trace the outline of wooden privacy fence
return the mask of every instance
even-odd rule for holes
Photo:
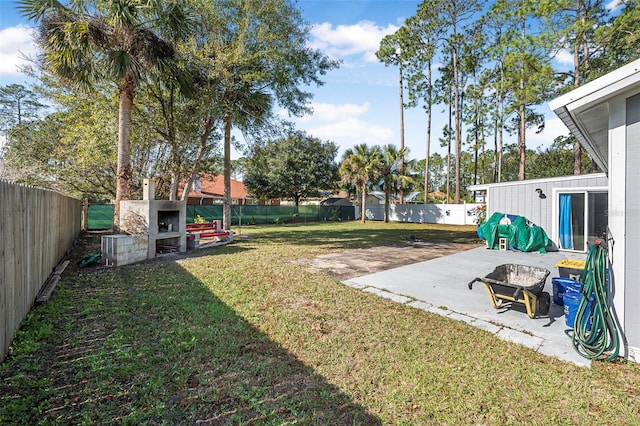
[[[30,310],[39,291],[55,267],[65,255],[80,231],[82,207],[81,200],[68,197],[52,191],[0,181],[0,363],[5,358],[16,331]]]

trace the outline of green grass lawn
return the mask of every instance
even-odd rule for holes
[[[202,250],[179,260],[165,258],[117,269],[80,270],[71,267],[65,274],[52,301],[33,310],[22,326],[4,363],[0,367],[0,424],[233,424],[270,425],[293,424],[342,425],[350,424],[595,425],[640,425],[640,366],[629,362],[596,363],[588,370],[498,339],[483,330],[345,286],[326,275],[309,273],[298,260],[347,249],[399,243],[411,235],[423,240],[471,242],[476,239],[474,227],[350,222],[306,225],[246,227],[236,231],[253,239],[238,239],[234,244]]]

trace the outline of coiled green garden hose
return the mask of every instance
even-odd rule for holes
[[[607,248],[601,243],[590,247],[584,270],[582,288],[583,295],[575,317],[575,323],[572,338],[572,343],[577,352],[585,358],[603,361],[610,361],[618,357],[620,346],[619,333],[608,302],[607,288],[608,284],[607,273]]]

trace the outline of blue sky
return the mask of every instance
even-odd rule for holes
[[[414,0],[299,0],[298,4],[306,20],[312,24],[310,44],[334,59],[341,59],[343,63],[340,69],[332,71],[324,77],[325,86],[308,88],[315,94],[312,104],[314,115],[295,120],[297,127],[320,139],[334,141],[339,145],[339,156],[348,148],[360,143],[371,145],[392,143],[399,144],[400,134],[398,71],[396,67],[386,67],[374,57],[382,37],[397,30],[404,20],[414,14],[420,1]],[[31,26],[17,13],[14,0],[0,0],[0,84],[24,83],[25,79],[17,70],[22,55],[35,55],[35,50],[31,38]],[[426,116],[422,108],[405,109],[405,144],[411,151],[410,157],[420,159],[425,157],[426,125]],[[560,121],[544,104],[540,109],[547,117],[546,129],[540,135],[531,131],[527,134],[528,147],[548,146],[555,137],[569,132]],[[434,117],[432,151],[444,153],[444,149],[438,147],[437,139],[446,120],[446,115],[439,106]],[[511,136],[506,142],[516,142]]]

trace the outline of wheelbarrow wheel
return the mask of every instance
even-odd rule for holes
[[[542,315],[547,315],[549,311],[550,307],[550,294],[547,292],[543,292],[538,296],[537,309],[539,314]]]

